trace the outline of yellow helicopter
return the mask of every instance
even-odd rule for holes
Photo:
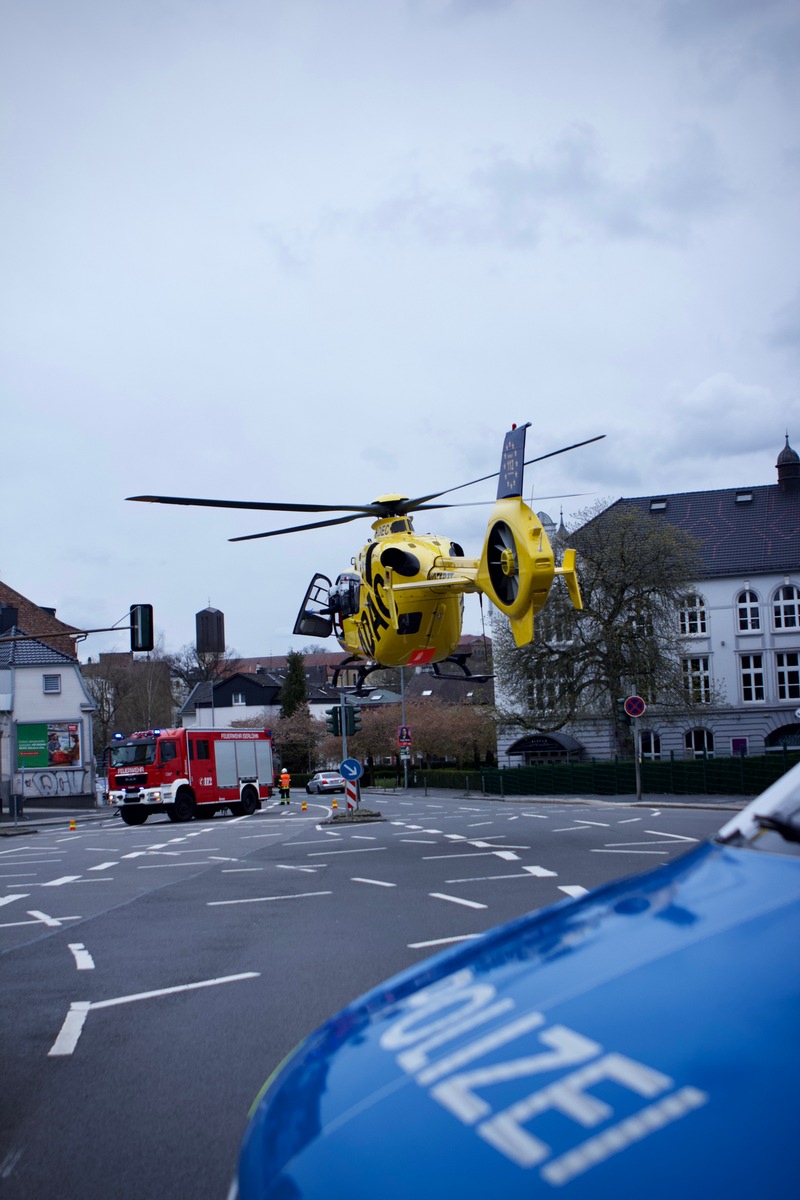
[[[334,582],[319,572],[311,580],[293,630],[296,635],[325,638],[334,635],[351,660],[363,662],[362,676],[380,667],[425,666],[450,659],[466,670],[463,661],[452,657],[461,637],[464,593],[483,593],[508,619],[517,646],[532,641],[535,615],[544,605],[555,576],[563,576],[574,608],[582,609],[574,549],[564,550],[561,565],[556,565],[553,550],[539,518],[522,499],[524,466],[602,439],[603,434],[526,461],[524,457],[527,424],[512,427],[505,437],[499,471],[448,489],[412,499],[399,494],[386,494],[362,506],[232,501],[145,495],[127,498],[134,501],[289,512],[345,512],[349,515],[229,539],[244,541],[345,523],[373,515],[373,537],[352,560],[353,571],[341,573]],[[433,502],[448,494],[498,476],[497,496],[488,522],[480,558],[466,557],[460,545],[445,536],[415,534],[410,513],[454,506]]]

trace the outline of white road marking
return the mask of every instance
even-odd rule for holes
[[[567,895],[571,897],[578,897],[588,893],[588,889],[579,885],[558,885],[558,888]]]
[[[696,842],[700,839],[684,835],[680,835],[663,831],[644,830],[644,832],[663,838],[671,838],[679,841],[692,842]]]
[[[13,873],[7,873],[0,875],[0,879],[29,878],[35,877],[37,873],[20,873],[17,872]]]
[[[57,838],[55,842],[60,843],[74,840],[78,840],[81,835],[76,834],[76,835],[67,837]]]
[[[449,937],[408,944],[408,948],[414,949],[425,948],[476,939],[482,936],[481,934],[466,934],[458,936]]]
[[[23,1149],[9,1152],[0,1164],[0,1179],[5,1179],[11,1176],[16,1165],[22,1155]]]
[[[610,823],[606,822],[591,821],[583,819],[576,819],[576,823],[581,824],[590,825],[604,827],[609,827]]]
[[[207,906],[224,906],[240,904],[290,900],[318,896],[331,895],[332,891],[319,891],[308,893],[248,898],[236,900],[225,900],[221,901],[207,902]]]
[[[386,850],[386,847],[359,848],[350,850],[333,850],[310,852],[308,856],[311,857],[324,855],[329,856],[347,854],[362,853],[377,852]]]
[[[27,898],[29,894],[10,894],[0,898],[0,907],[11,903],[17,900]]]
[[[403,844],[413,844],[434,845],[436,844],[435,839],[427,838],[429,839],[402,838],[401,840]]]
[[[620,820],[617,824],[633,823],[641,821],[642,819],[640,816],[635,818],[629,818],[624,820]]]
[[[509,850],[494,850],[494,856],[507,861],[519,861],[519,855],[513,851]]]
[[[233,873],[256,872],[262,871],[265,868],[259,867],[253,867],[249,868],[223,868],[221,873]]]
[[[68,948],[72,952],[76,962],[76,966],[78,970],[89,970],[94,969],[95,965],[92,956],[85,948],[84,943],[75,943],[73,944],[68,944]]]
[[[551,830],[551,832],[566,832],[583,831],[587,831],[587,826],[574,825],[570,827],[564,827],[556,829]]]
[[[157,869],[180,868],[191,868],[204,867],[210,865],[208,860],[197,862],[177,862],[153,864],[138,864],[136,869]]]
[[[640,846],[669,845],[675,845],[675,841],[668,841],[662,838],[655,839],[657,840],[650,839],[643,841],[638,841],[626,843],[607,843],[607,847],[618,847],[622,848]],[[682,841],[695,841],[698,839],[688,838],[683,838]]]
[[[524,866],[523,871],[527,872],[536,877],[553,877],[558,876],[556,872],[544,868],[540,866]]]
[[[443,893],[434,892],[429,894],[432,898],[436,898],[474,909],[486,909],[488,905],[458,897],[451,896]]]
[[[472,828],[484,826],[489,826],[493,824],[493,821],[482,821],[484,822],[471,823],[468,827]],[[515,817],[510,819],[516,819]]]
[[[111,867],[118,865],[118,861],[109,861],[93,866],[87,870],[94,871],[100,871],[105,870]]]
[[[601,853],[622,854],[635,854],[666,855],[667,851],[646,850],[624,849],[606,849],[592,848],[591,852]]]
[[[95,1002],[87,1001],[73,1002],[55,1042],[48,1053],[50,1057],[71,1055],[74,1051],[89,1012],[139,1001],[258,977],[260,972],[245,973],[182,985]]]
[[[312,866],[302,866],[287,864],[276,864],[277,869],[287,869],[294,870],[306,873],[314,873],[321,868],[327,866],[327,864],[316,864]]]
[[[56,918],[50,916],[37,910],[28,910],[28,915],[43,923],[49,927],[60,927],[64,921],[80,919],[79,917],[75,916]]]
[[[351,877],[351,881],[367,884],[371,884],[376,886],[392,888],[397,886],[396,883],[381,881],[365,878],[355,877]]]

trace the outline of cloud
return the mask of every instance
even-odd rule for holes
[[[696,224],[717,214],[731,202],[735,194],[725,179],[714,137],[699,125],[678,128],[661,157],[628,180],[612,172],[595,129],[586,123],[570,125],[546,152],[523,159],[498,149],[447,195],[415,180],[365,213],[360,224],[370,232],[415,239],[433,245],[498,245],[515,250],[536,248],[547,231],[553,230],[561,239],[586,238],[614,241],[644,240],[657,243],[682,243],[691,235]]]

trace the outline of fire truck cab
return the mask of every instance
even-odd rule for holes
[[[192,727],[177,729],[139,731],[114,741],[109,748],[108,785],[108,802],[119,808],[122,819],[128,825],[142,825],[151,813],[163,810],[172,821],[181,822],[210,817],[224,807],[235,815],[252,815],[270,797],[274,783],[271,733],[266,730]]]

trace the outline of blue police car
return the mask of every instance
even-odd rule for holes
[[[244,1200],[371,1200],[525,1198],[564,1196],[565,1200],[673,1200],[677,1197],[797,1197],[800,1175],[793,1161],[800,1076],[800,763],[723,827],[717,837],[667,865],[516,920],[472,942],[429,959],[361,997],[304,1041],[274,1075],[256,1105],[244,1139],[232,1195]]]

